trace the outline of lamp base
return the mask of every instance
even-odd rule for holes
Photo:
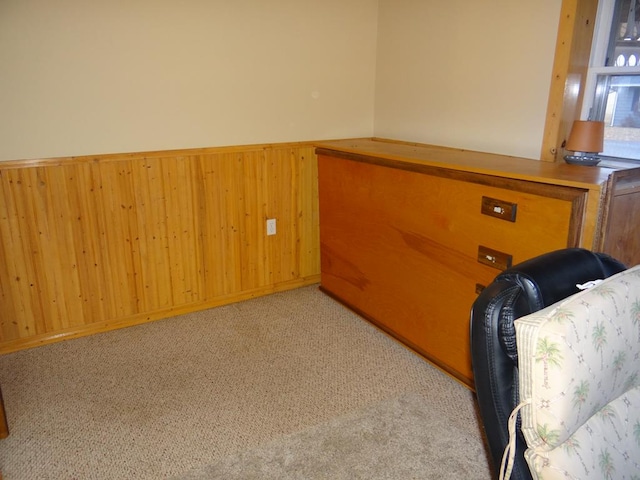
[[[585,166],[596,166],[600,162],[600,158],[595,156],[579,155],[565,155],[564,158],[565,162],[569,164]]]

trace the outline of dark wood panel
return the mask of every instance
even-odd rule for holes
[[[610,208],[615,214],[610,214],[606,227],[606,233],[602,247],[602,251],[625,263],[628,267],[640,264],[640,188],[636,192],[618,195],[614,195],[611,200]]]
[[[9,434],[9,429],[7,420],[1,388],[0,391],[0,438],[6,438]]]

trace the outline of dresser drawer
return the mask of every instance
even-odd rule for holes
[[[423,231],[430,239],[448,246],[471,258],[477,258],[479,245],[511,255],[514,264],[545,252],[577,244],[577,231],[583,210],[583,192],[577,191],[572,196],[562,195],[558,198],[528,192],[498,188],[482,184],[432,176],[424,175],[417,182],[416,188],[428,191],[428,199],[421,203],[419,197],[412,201],[420,210],[420,218],[407,221],[405,227]],[[515,214],[507,219],[485,214],[487,198],[499,200],[501,205],[510,205]],[[396,195],[407,194],[397,190]]]

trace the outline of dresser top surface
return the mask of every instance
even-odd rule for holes
[[[596,190],[602,186],[616,169],[597,166],[591,167],[572,165],[562,162],[547,162],[502,155],[478,152],[468,150],[367,138],[320,142],[316,145],[319,153],[339,152],[357,160],[365,161],[369,158],[386,159],[400,168],[402,163],[419,165],[529,181]],[[639,174],[640,168],[636,168]]]

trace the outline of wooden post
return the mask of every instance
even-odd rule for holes
[[[0,389],[0,438],[5,438],[8,436],[9,432],[7,420],[2,397],[2,393]],[[0,480],[2,477],[0,472]]]

